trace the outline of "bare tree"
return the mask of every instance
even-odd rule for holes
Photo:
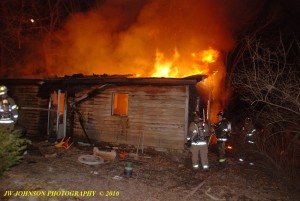
[[[276,36],[269,39],[262,37],[245,37],[243,41],[243,51],[238,54],[239,61],[236,64],[234,73],[232,75],[232,83],[242,99],[247,105],[251,115],[255,120],[256,126],[262,129],[256,139],[256,152],[265,156],[276,166],[278,170],[287,170],[291,173],[295,173],[298,170],[294,168],[299,165],[299,147],[300,143],[299,139],[300,129],[300,75],[299,71],[300,63],[300,45],[297,36],[291,34],[287,37],[283,37],[280,31]]]
[[[98,1],[63,0],[34,0],[30,1],[22,0],[2,0],[0,3],[0,63],[1,67],[0,71],[2,76],[15,76],[15,72],[18,71],[24,70],[24,65],[29,63],[33,65],[27,73],[31,75],[35,74],[40,76],[43,74],[47,74],[47,66],[51,65],[51,51],[53,43],[60,42],[53,33],[62,27],[65,20],[71,15],[77,12],[88,9]],[[21,73],[24,75],[25,71]]]

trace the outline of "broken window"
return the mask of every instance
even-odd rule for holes
[[[128,94],[124,93],[113,93],[113,100],[112,111],[112,115],[128,115]]]

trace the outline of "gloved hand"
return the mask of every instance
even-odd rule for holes
[[[192,147],[191,146],[191,142],[193,141],[189,140],[185,143],[185,146],[188,148]]]

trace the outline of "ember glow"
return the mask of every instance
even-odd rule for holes
[[[228,145],[226,148],[230,150],[234,148],[233,147]]]

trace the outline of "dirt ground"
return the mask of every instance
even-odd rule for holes
[[[54,148],[53,143],[45,141],[35,141],[27,151],[21,163],[11,168],[0,180],[0,200],[4,201],[8,200],[13,201],[21,200],[40,201],[94,201],[110,200],[150,201],[199,200],[203,201],[210,200],[273,201],[300,201],[299,193],[291,188],[279,178],[272,177],[256,165],[251,166],[241,162],[230,156],[227,168],[220,168],[217,163],[217,155],[212,148],[209,153],[211,171],[207,172],[200,170],[195,171],[191,167],[190,152],[178,153],[168,153],[150,149],[139,150],[138,157],[128,156],[124,158],[106,159],[98,165],[88,165],[78,161],[80,156],[93,154],[93,147],[84,145],[72,145],[69,149],[59,148]],[[124,174],[125,165],[126,161],[132,161],[132,175]],[[126,151],[136,153],[136,149],[127,147]],[[118,147],[117,153],[123,147]]]

